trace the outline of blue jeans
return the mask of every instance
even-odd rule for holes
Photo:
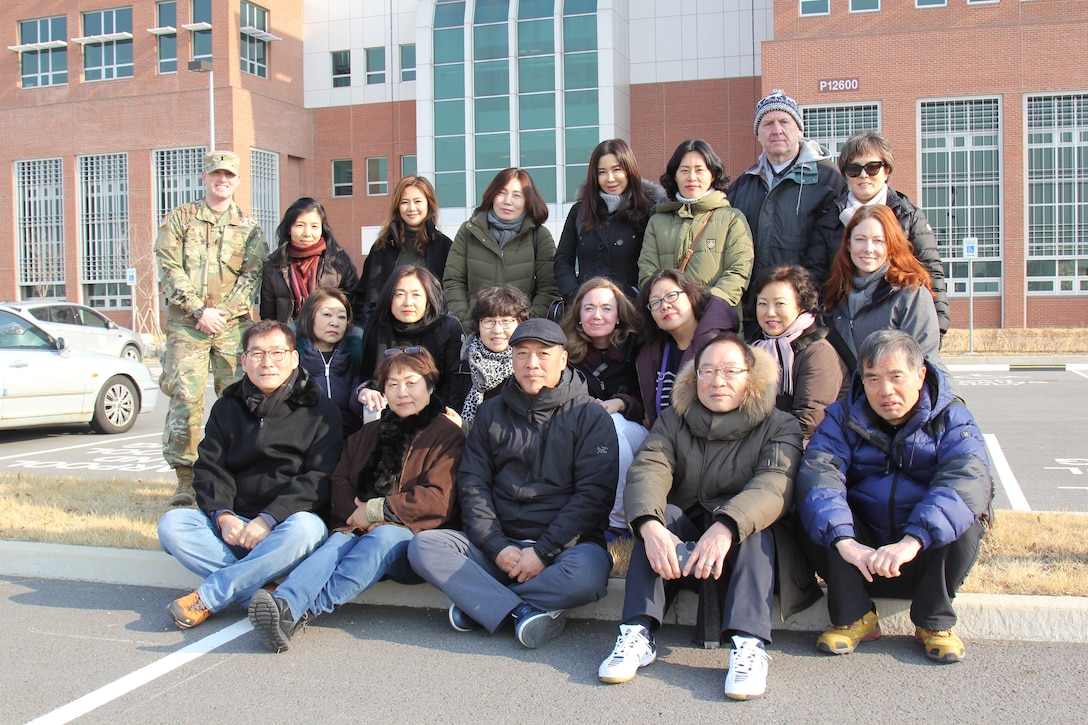
[[[172,509],[161,517],[158,524],[158,537],[162,548],[186,568],[204,579],[197,591],[204,604],[213,612],[218,612],[236,602],[246,605],[254,592],[268,582],[286,574],[325,540],[327,529],[319,516],[309,512],[300,512],[291,515],[272,530],[266,538],[251,550],[226,544],[222,539],[218,526],[202,511],[191,509]]]
[[[402,526],[387,524],[375,528],[363,535],[334,532],[323,545],[298,565],[276,589],[275,596],[287,601],[293,618],[297,621],[308,610],[314,615],[330,612],[337,606],[344,604],[383,579],[388,578],[402,584],[418,584],[424,582],[410,567],[407,554],[408,544],[414,535],[411,530]]]

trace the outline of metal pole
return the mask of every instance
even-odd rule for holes
[[[209,70],[209,114],[210,136],[210,144],[209,153],[216,151],[215,132],[215,120],[214,97],[214,71]]]

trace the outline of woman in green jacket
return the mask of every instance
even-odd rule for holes
[[[750,230],[744,215],[731,207],[724,192],[729,181],[720,159],[707,142],[700,139],[683,141],[675,150],[660,181],[672,201],[658,204],[646,228],[642,250],[638,261],[640,286],[656,271],[662,269],[680,269],[697,282],[708,287],[711,293],[737,308],[750,277],[753,260],[753,248]]]
[[[443,286],[450,313],[459,319],[467,331],[471,324],[470,301],[480,289],[496,286],[512,285],[522,290],[530,299],[532,317],[545,317],[551,302],[559,295],[554,274],[555,243],[550,233],[543,225],[548,216],[548,208],[525,169],[509,168],[499,172],[487,188],[472,218],[465,222],[458,231],[447,258]]]

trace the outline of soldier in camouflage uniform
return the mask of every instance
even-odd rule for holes
[[[166,218],[157,235],[155,250],[161,282],[168,305],[166,315],[167,341],[159,387],[170,399],[163,439],[163,458],[174,468],[179,482],[170,506],[193,506],[192,465],[197,457],[209,367],[213,372],[216,395],[241,377],[239,363],[242,333],[251,325],[250,310],[257,300],[267,248],[258,221],[242,212],[232,199],[239,184],[239,156],[229,152],[214,152],[204,156],[202,178],[207,192],[201,201],[179,205]]]

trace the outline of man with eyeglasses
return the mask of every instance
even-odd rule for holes
[[[154,246],[164,296],[167,300],[166,321],[167,342],[158,386],[170,398],[163,438],[163,457],[174,470],[178,481],[170,506],[191,506],[194,502],[192,479],[203,418],[209,366],[213,372],[216,395],[240,377],[239,358],[242,334],[250,323],[250,312],[257,299],[267,250],[259,221],[240,210],[233,197],[240,183],[240,158],[232,152],[217,151],[204,155],[202,179],[206,188],[203,199],[178,206],[168,214],[158,232]]]
[[[526,648],[537,648],[562,633],[568,609],[599,600],[606,594],[612,560],[605,546],[604,529],[617,492],[618,438],[607,412],[589,396],[583,376],[567,365],[566,336],[555,322],[535,317],[520,324],[511,338],[514,375],[505,382],[499,396],[481,403],[459,464],[457,484],[465,532],[435,529],[419,533],[409,544],[409,558],[415,571],[450,598],[449,623],[455,631],[466,632],[482,627],[492,633],[512,621],[516,638]]]
[[[195,464],[193,481],[198,509],[174,508],[162,515],[157,528],[162,549],[204,580],[198,589],[172,602],[167,608],[178,627],[192,628],[235,602],[245,607],[255,590],[287,573],[326,539],[327,529],[317,513],[329,501],[330,477],[338,462],[342,446],[340,411],[300,365],[293,330],[276,320],[264,320],[246,330],[241,339],[243,379],[227,387],[211,411]]]
[[[811,268],[810,249],[815,223],[846,187],[845,180],[830,159],[827,149],[804,137],[804,119],[797,102],[778,89],[756,103],[754,132],[763,150],[755,164],[734,180],[726,192],[733,207],[743,212],[750,226],[754,251],[752,279],[769,266],[797,264]],[[825,271],[817,277],[827,277]]]

